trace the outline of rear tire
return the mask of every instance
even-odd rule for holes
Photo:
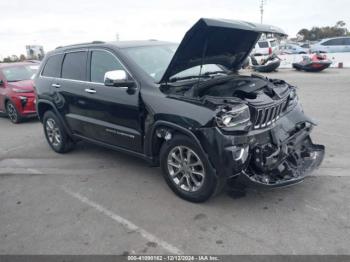
[[[8,117],[12,123],[17,124],[21,122],[22,120],[22,118],[19,113],[15,105],[10,101],[9,100],[6,104],[6,113]]]
[[[177,135],[172,139],[163,143],[160,153],[160,162],[164,178],[166,182],[173,192],[183,199],[192,202],[198,203],[206,201],[215,194],[219,193],[222,190],[223,180],[217,177],[207,158],[195,142],[184,135]]]
[[[56,115],[56,114],[51,111],[46,111],[43,118],[43,123],[44,131],[46,139],[50,146],[55,152],[60,153],[64,153],[68,152],[72,150],[74,146],[74,142],[72,140],[69,136],[60,120]]]

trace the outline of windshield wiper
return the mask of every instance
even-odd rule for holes
[[[227,72],[222,70],[218,70],[220,71],[210,71],[203,73],[203,75],[208,76],[219,74],[227,74]]]
[[[227,74],[227,72],[223,71],[209,71],[199,75],[192,75],[181,77],[174,77],[170,79],[170,82],[175,82],[181,80],[185,80],[197,78],[209,78],[213,75],[220,74]]]

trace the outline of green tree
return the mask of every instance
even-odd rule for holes
[[[308,40],[312,41],[321,39],[326,38],[334,37],[343,36],[349,35],[349,31],[346,27],[345,28],[346,24],[344,21],[338,21],[334,26],[316,27],[314,27],[310,30],[304,28],[299,31],[298,34],[299,35],[303,36],[304,40]]]
[[[26,59],[25,55],[23,54],[21,54],[19,60],[21,61],[25,61]]]
[[[3,59],[4,64],[5,63],[7,63],[11,62],[11,58],[9,57],[7,57]]]

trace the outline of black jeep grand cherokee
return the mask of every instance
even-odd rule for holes
[[[319,166],[324,156],[324,146],[312,144],[310,133],[315,123],[303,113],[295,88],[282,80],[265,78],[257,75],[243,76],[236,73],[263,32],[284,34],[282,30],[274,27],[243,22],[224,20],[200,19],[186,34],[180,45],[156,41],[102,43],[98,42],[62,47],[48,53],[35,80],[37,96],[37,109],[48,142],[54,151],[61,153],[69,151],[75,142],[82,139],[144,158],[154,165],[160,164],[166,181],[172,190],[182,198],[195,202],[204,201],[221,189],[227,179],[235,177],[264,186],[284,186],[302,181],[305,175]]]

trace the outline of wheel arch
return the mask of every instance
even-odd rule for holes
[[[6,108],[8,102],[11,101],[11,102],[13,101],[9,98],[11,97],[5,96],[4,99],[4,104],[3,102],[4,108],[4,112],[8,111],[7,110],[7,106]]]
[[[41,99],[39,100],[38,101],[36,107],[37,112],[40,122],[43,122],[43,117],[46,111],[50,110],[53,111],[60,120],[62,123],[66,131],[69,135],[71,138],[72,134],[72,133],[66,122],[55,106],[51,101]]]
[[[192,131],[186,128],[176,124],[167,121],[159,120],[153,124],[145,139],[145,155],[153,159],[156,164],[160,163],[159,162],[159,155],[162,144],[168,139],[169,141],[175,135],[181,134],[188,137],[194,141],[198,147],[206,157],[209,161],[207,154],[204,150],[199,140]],[[165,137],[169,132],[171,135],[170,139]]]

